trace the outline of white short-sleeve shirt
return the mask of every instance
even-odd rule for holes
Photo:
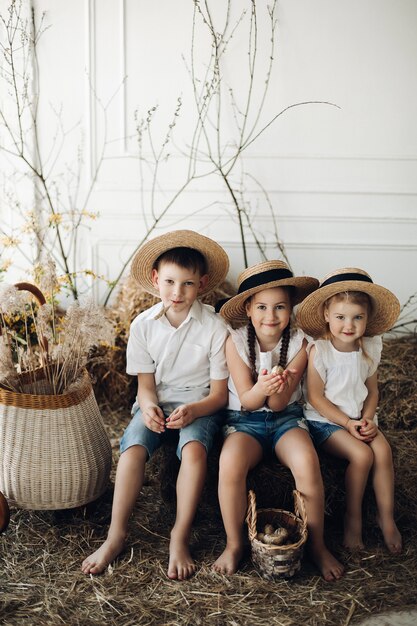
[[[281,339],[277,344],[272,351],[264,352],[261,351],[258,341],[255,338],[256,370],[258,372],[265,368],[269,373],[273,366],[279,363],[281,344]],[[230,328],[229,330],[234,344],[239,355],[245,364],[251,369],[247,336],[247,325],[235,330]],[[301,348],[305,335],[300,329],[293,329],[291,332],[287,356],[288,363],[297,355]],[[228,410],[241,410],[241,405],[237,391],[231,376],[229,376],[228,386],[229,388],[229,397]],[[302,393],[300,383],[294,391],[288,404],[290,404],[300,400]],[[266,404],[261,410],[266,411],[272,411]]]
[[[324,390],[325,397],[352,419],[360,419],[364,402],[368,394],[368,390],[364,382],[376,372],[381,358],[382,346],[382,340],[380,336],[363,338],[363,347],[367,357],[362,350],[351,352],[341,352],[335,349],[330,340],[323,340],[311,341],[307,348],[308,353],[313,345],[316,349],[313,364],[325,385]],[[321,422],[334,423],[319,414],[308,402],[307,386],[305,385],[304,394],[306,401],[304,412],[307,419]]]
[[[154,319],[162,309],[162,303],[158,303],[135,318],[131,325],[127,348],[127,373],[133,375],[141,373],[154,373],[158,401],[161,406],[175,402],[185,403],[198,401],[207,396],[210,390],[210,380],[222,380],[228,377],[224,347],[228,332],[225,322],[211,307],[196,300],[193,304],[186,319],[178,328],[174,328],[164,315],[158,319]]]

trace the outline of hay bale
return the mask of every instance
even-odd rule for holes
[[[411,334],[404,337],[385,340],[383,350],[381,363],[378,369],[378,375],[380,396],[379,405],[379,416],[381,427],[390,430],[408,430],[417,428],[417,334]]]
[[[408,434],[392,431],[385,433],[392,446],[396,479],[396,517],[410,524],[417,514],[417,503],[415,497],[415,477],[412,469],[417,453],[417,433]],[[280,508],[293,511],[293,490],[295,486],[294,479],[289,469],[281,464],[271,455],[249,473],[247,481],[247,489],[255,491],[258,508]],[[325,514],[328,521],[342,528],[345,508],[345,473],[347,462],[319,451],[319,458],[325,493]],[[171,513],[176,509],[176,482],[180,464],[176,455],[176,443],[171,442],[160,448],[151,460],[150,467],[156,485],[159,485],[159,491],[162,501]],[[218,476],[219,458],[223,439],[219,433],[209,456],[207,477],[202,498],[205,507],[210,510],[210,514],[214,519],[220,516],[218,497]],[[363,515],[364,525],[375,526],[376,503],[370,477],[365,491],[363,503]]]

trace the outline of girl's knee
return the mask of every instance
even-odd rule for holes
[[[298,487],[311,484],[319,486],[322,485],[322,479],[319,460],[314,447],[311,451],[307,451],[293,459],[289,467],[296,483]]]
[[[246,477],[248,473],[249,469],[247,465],[246,459],[243,458],[236,455],[234,451],[222,450],[219,461],[219,478],[222,482],[229,481],[235,482],[236,481]]]
[[[381,464],[388,465],[393,463],[392,450],[390,445],[385,437],[381,436],[381,437],[377,439],[372,447],[372,449],[376,465],[377,464]]]
[[[350,463],[360,468],[365,470],[369,470],[372,466],[374,462],[374,454],[370,446],[366,444],[363,444],[355,449],[354,453],[350,459],[348,459]]]

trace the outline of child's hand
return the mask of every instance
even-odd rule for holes
[[[142,417],[146,427],[154,432],[161,433],[165,431],[165,418],[162,409],[157,405],[149,405],[142,413]]]
[[[280,393],[285,387],[285,381],[282,374],[270,374],[266,369],[262,369],[258,376],[258,380],[256,384],[263,395],[268,397],[276,393]]]
[[[378,427],[376,423],[372,420],[367,418],[362,418],[362,422],[363,424],[360,428],[360,433],[363,437],[367,437],[365,441],[369,442],[373,440],[376,436],[378,432]]]
[[[362,429],[366,424],[365,420],[359,419],[361,420],[355,419],[349,419],[345,427],[348,432],[354,437],[366,443],[371,440],[368,436],[362,434]]]
[[[286,369],[282,372],[281,377],[285,384],[285,386],[287,389],[294,378],[297,373],[297,369]]]
[[[179,429],[184,427],[191,423],[194,419],[192,411],[189,405],[184,404],[176,408],[169,416],[166,420],[166,427],[169,429]]]
[[[285,391],[288,387],[293,377],[297,374],[297,370],[291,369],[287,369],[279,373],[268,374],[267,370],[263,369],[258,378],[258,382],[262,392],[266,396],[270,396],[275,393],[279,394]]]

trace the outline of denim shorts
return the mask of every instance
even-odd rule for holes
[[[142,418],[142,414],[136,402],[132,408],[133,417],[125,430],[120,443],[121,454],[130,447],[136,445],[140,445],[146,448],[149,458],[165,441],[170,440],[178,441],[176,454],[180,460],[183,446],[192,441],[197,441],[203,444],[208,454],[212,446],[215,435],[220,429],[224,420],[224,416],[221,412],[208,416],[204,416],[196,419],[185,427],[180,429],[167,429],[162,433],[158,433],[151,430],[146,426]],[[169,417],[170,413],[181,403],[177,403],[169,407],[165,407],[164,412],[165,417]]]
[[[341,426],[324,422],[313,420],[308,420],[308,425],[311,437],[316,447],[318,447],[324,443],[333,433],[339,430],[345,430]]]
[[[286,407],[283,411],[278,412],[266,411],[243,411],[227,410],[225,424],[223,427],[223,434],[226,437],[236,432],[246,433],[254,438],[259,442],[263,449],[264,453],[274,451],[276,443],[286,432],[294,428],[301,428],[308,431],[308,426],[303,414],[302,407],[296,403],[292,403]]]

